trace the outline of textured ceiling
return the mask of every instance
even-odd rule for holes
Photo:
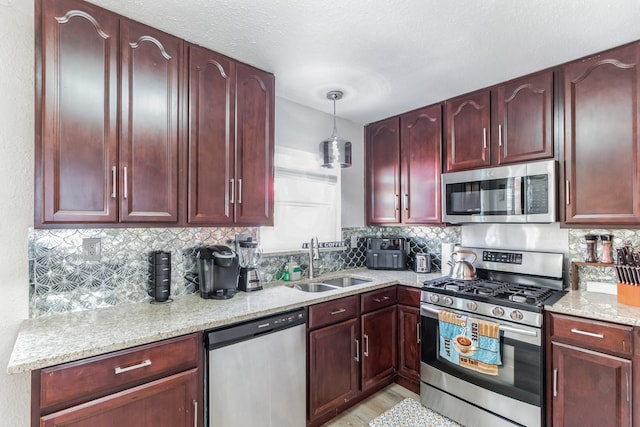
[[[333,89],[343,90],[346,96],[337,103],[337,116],[364,124],[622,44],[640,39],[640,0],[314,0],[89,0],[93,3],[276,74],[276,95],[325,112],[332,113],[332,102],[326,99],[326,93]]]

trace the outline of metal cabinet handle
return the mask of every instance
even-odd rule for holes
[[[409,209],[409,195],[407,194],[405,194],[405,210],[408,211]]]
[[[419,323],[417,323],[417,333],[416,331],[417,339],[417,343],[420,344],[421,342],[421,324]]]
[[[498,133],[499,145],[501,148],[503,144],[502,137],[502,127],[501,123],[498,127]]]
[[[128,183],[127,172],[127,168],[126,165],[123,169],[123,179],[124,183],[123,184],[124,188],[123,197],[125,199],[127,199],[128,195]]]
[[[571,331],[573,333],[587,336],[597,338],[603,339],[604,338],[604,334],[596,333],[589,332],[580,330],[575,328],[572,328]]]
[[[112,175],[112,191],[111,196],[112,198],[116,198],[116,190],[117,180],[116,182],[117,176],[117,170],[116,166],[112,166],[112,171],[111,169]]]
[[[390,299],[390,297],[389,296],[385,296],[382,298],[378,298],[374,299],[375,302],[380,303]]]
[[[232,178],[230,181],[231,192],[230,203],[233,204],[235,203],[235,180]]]
[[[369,339],[368,335],[364,334],[363,337],[365,341],[365,349],[363,353],[364,356],[367,357],[369,356]]]
[[[558,370],[556,367],[553,371],[553,396],[556,397],[557,397],[558,393],[557,383],[558,375]]]
[[[194,412],[193,425],[194,427],[198,427],[198,402],[195,400],[193,400],[193,406]]]
[[[146,359],[140,363],[123,368],[117,366],[114,370],[116,375],[119,374],[138,369],[145,367],[150,366],[152,363],[150,359]]]
[[[566,205],[570,205],[570,184],[569,180],[566,180],[565,183],[565,190],[566,196],[565,194],[566,201]]]
[[[341,308],[341,309],[334,311],[330,312],[331,315],[335,315],[346,312],[346,308]]]
[[[487,132],[486,128],[483,128],[483,149],[486,149],[487,147]]]
[[[242,202],[242,179],[238,179],[238,203],[241,204]]]
[[[359,355],[360,351],[359,340],[356,339],[355,341],[356,347],[356,351],[355,360],[356,362],[360,362],[360,358]]]
[[[394,208],[395,210],[399,210],[399,195],[397,194],[395,194],[394,203]]]
[[[626,384],[627,398],[627,402],[630,402],[630,395],[631,393],[630,386],[631,388],[630,383],[629,373],[627,371],[626,376]]]

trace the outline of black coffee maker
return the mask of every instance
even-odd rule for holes
[[[239,262],[238,255],[227,246],[219,245],[207,247],[201,247],[197,249],[198,279],[201,297],[207,299],[227,299],[233,297],[237,290],[237,286],[239,270]]]

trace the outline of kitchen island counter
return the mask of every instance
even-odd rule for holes
[[[545,306],[545,310],[552,312],[571,315],[633,326],[640,326],[640,307],[618,303],[616,295],[579,290],[569,291],[569,292],[557,302],[550,306]]]
[[[9,374],[25,372],[191,333],[257,318],[268,315],[397,284],[421,288],[423,280],[439,277],[441,273],[420,274],[410,271],[397,271],[358,269],[325,274],[312,280],[305,280],[294,283],[316,282],[347,275],[371,279],[370,282],[320,293],[308,293],[289,287],[294,282],[280,282],[266,285],[264,289],[253,293],[239,292],[229,300],[202,299],[198,294],[194,294],[175,297],[173,302],[166,304],[137,303],[24,320],[20,327],[7,369]]]

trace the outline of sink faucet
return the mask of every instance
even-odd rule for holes
[[[309,246],[309,277],[310,279],[314,278],[315,273],[314,268],[314,260],[320,260],[319,251],[319,245],[318,238],[312,238]]]

